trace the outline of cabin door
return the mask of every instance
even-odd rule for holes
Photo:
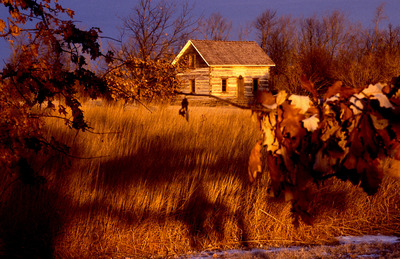
[[[243,99],[244,97],[244,78],[241,76],[239,76],[237,80],[237,95],[238,99]]]

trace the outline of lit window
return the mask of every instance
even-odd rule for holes
[[[226,92],[227,90],[227,79],[222,79],[222,92]]]

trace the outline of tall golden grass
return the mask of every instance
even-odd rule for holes
[[[49,137],[53,136],[71,146],[71,154],[79,158],[71,158],[61,155],[36,159],[35,164],[47,181],[43,186],[26,186],[8,176],[0,182],[0,225],[0,255],[40,258],[101,258],[171,256],[200,250],[302,244],[326,244],[334,241],[334,237],[339,235],[386,234],[400,234],[400,206],[399,181],[386,176],[382,187],[376,195],[368,196],[359,188],[349,183],[331,179],[314,189],[311,212],[314,219],[314,225],[294,224],[290,203],[269,197],[267,192],[268,176],[264,173],[256,184],[250,185],[247,181],[247,161],[252,147],[260,135],[251,119],[251,112],[232,108],[211,108],[191,107],[189,122],[178,116],[178,107],[155,107],[153,114],[142,108],[125,107],[119,104],[98,106],[88,103],[85,107],[85,115],[96,133],[74,131],[67,129],[62,121],[49,118],[45,129]]]

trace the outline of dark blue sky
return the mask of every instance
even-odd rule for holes
[[[385,13],[388,18],[386,22],[390,22],[394,25],[400,25],[400,0],[301,0],[192,0],[188,0],[195,5],[194,17],[202,15],[207,16],[214,12],[219,12],[225,17],[233,21],[232,41],[237,39],[237,31],[240,25],[252,22],[260,14],[267,9],[277,10],[278,16],[291,14],[294,17],[309,17],[313,15],[323,15],[330,11],[339,10],[343,12],[351,21],[355,22],[359,21],[365,26],[370,26],[376,9],[380,3],[385,2]],[[102,29],[104,36],[116,37],[120,34],[118,28],[121,24],[120,17],[128,17],[132,10],[139,0],[59,0],[60,4],[75,11],[75,20],[80,21],[80,25],[87,28],[94,27],[99,27]],[[4,42],[0,42],[0,59],[3,60],[7,59],[9,52]],[[4,19],[7,12],[5,8],[1,5],[0,10],[0,18]],[[253,37],[246,40],[257,40]]]

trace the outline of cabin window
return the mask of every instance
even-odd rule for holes
[[[257,78],[253,79],[253,89],[252,89],[255,94],[258,90],[259,86],[259,80],[260,79]]]
[[[189,61],[188,59],[189,63],[189,68],[195,68],[196,66],[196,55],[194,54],[190,54],[188,55],[189,57]]]
[[[191,79],[190,82],[190,87],[191,93],[195,93],[196,92],[195,89],[196,91],[195,87],[196,89],[195,84],[195,79]]]
[[[222,79],[222,92],[226,92],[227,90],[227,79]]]

